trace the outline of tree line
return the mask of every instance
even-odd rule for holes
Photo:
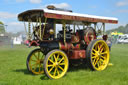
[[[5,26],[4,26],[3,22],[0,21],[0,34],[5,33]]]
[[[107,34],[110,34],[112,32],[120,32],[126,34],[128,34],[128,24],[124,25],[126,26],[120,26],[116,28],[106,31]]]

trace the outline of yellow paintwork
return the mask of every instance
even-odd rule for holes
[[[39,51],[35,51],[31,56],[29,62],[29,66],[32,72],[32,73],[36,74],[40,74],[44,73],[43,64],[44,56],[41,51],[37,50]]]
[[[108,66],[113,66],[113,63],[109,63]]]
[[[67,57],[63,52],[59,51],[56,51],[52,53],[51,54],[48,59],[47,62],[46,66],[48,74],[52,79],[58,79],[64,76],[68,69],[68,58]]]
[[[91,62],[93,66],[94,69],[98,71],[104,70],[107,66],[109,62],[109,50],[108,46],[104,40],[99,40],[93,45],[91,53]]]

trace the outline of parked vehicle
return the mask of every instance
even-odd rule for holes
[[[19,14],[18,17],[19,21],[23,21],[24,23],[28,22],[28,30],[26,26],[25,25],[26,34],[27,32],[29,43],[30,41],[30,46],[38,46],[39,48],[34,50],[28,55],[27,62],[27,69],[34,74],[41,74],[45,72],[45,73],[49,78],[54,79],[58,79],[64,76],[68,70],[70,64],[72,60],[76,60],[83,59],[83,62],[87,62],[89,67],[93,70],[100,71],[104,70],[107,66],[109,62],[109,48],[107,44],[106,45],[107,35],[104,34],[105,30],[105,23],[110,23],[115,24],[119,23],[117,18],[103,17],[91,15],[75,13],[71,12],[73,11],[63,10],[57,9],[53,7],[47,7],[50,9],[41,9],[29,10]],[[60,31],[59,31],[56,36],[56,25],[58,24],[62,26]],[[103,35],[103,39],[97,39],[97,34],[96,30]],[[98,24],[96,23],[101,23],[102,27],[101,29],[97,28]],[[94,25],[94,27],[91,26]],[[82,29],[79,28],[82,27]],[[84,60],[86,59],[87,61]]]
[[[118,39],[117,43],[120,44],[128,44],[128,37],[125,37]]]

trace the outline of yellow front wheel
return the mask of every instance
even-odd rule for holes
[[[64,76],[66,73],[68,69],[69,63],[67,56],[63,51],[59,50],[55,49],[57,50],[53,50],[49,52],[46,56],[44,60],[44,70],[47,76],[51,79],[58,79]]]
[[[105,41],[100,39],[95,39],[97,40],[93,40],[88,46],[86,50],[86,54],[89,66],[92,70],[102,71],[103,70],[106,68],[109,62],[109,48]]]
[[[41,49],[34,49],[28,56],[26,64],[27,64],[27,67],[28,71],[34,74],[40,74],[44,73],[43,63],[45,55],[42,53]]]

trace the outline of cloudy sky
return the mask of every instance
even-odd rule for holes
[[[29,9],[42,8],[43,8],[49,4],[53,4],[57,7],[69,9],[73,10],[73,12],[87,14],[102,16],[111,17],[115,17],[119,19],[119,21],[118,25],[107,25],[107,29],[115,28],[116,27],[121,25],[125,25],[128,24],[128,0],[1,0],[0,3],[0,21],[4,22],[4,24],[8,25],[7,29],[5,29],[9,32],[17,32],[23,30],[24,30],[23,25],[23,23],[19,22],[17,19],[17,15],[22,12]]]

